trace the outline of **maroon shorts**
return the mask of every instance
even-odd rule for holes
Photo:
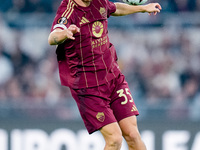
[[[106,125],[114,122],[118,122],[123,119],[127,117],[135,115],[139,115],[139,113],[136,107],[133,99],[130,93],[130,91],[127,83],[124,78],[124,75],[118,75],[120,76],[115,79],[114,79],[109,82],[104,84],[97,87],[78,89],[71,89],[71,92],[74,99],[75,99],[79,109],[82,118],[87,129],[90,134]]]

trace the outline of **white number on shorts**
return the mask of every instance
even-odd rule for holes
[[[129,95],[131,97],[131,100],[129,100],[129,102],[133,102],[133,99],[130,93],[128,90],[129,90],[128,88],[125,88],[125,92],[126,92],[126,94],[124,94],[124,89],[121,89],[117,91],[117,94],[120,94],[118,95],[119,97],[124,97],[125,98],[125,101],[121,102],[122,105],[126,104],[128,101],[127,95]],[[127,94],[127,95],[126,95]]]
[[[130,93],[128,88],[125,88],[126,92],[130,97],[131,99],[128,101],[133,102],[133,99],[131,94]]]

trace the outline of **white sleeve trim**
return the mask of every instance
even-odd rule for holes
[[[54,25],[53,29],[55,29],[59,27],[64,29],[68,29],[67,28],[65,25],[61,24],[58,24]]]

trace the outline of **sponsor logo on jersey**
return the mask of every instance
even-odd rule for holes
[[[93,23],[92,28],[93,35],[98,38],[101,37],[104,30],[103,24],[99,21],[97,21]]]
[[[82,17],[81,22],[79,23],[80,25],[90,22],[84,17]]]

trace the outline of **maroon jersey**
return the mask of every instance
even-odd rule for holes
[[[67,40],[63,43],[58,46],[56,51],[58,59],[59,67],[59,72],[62,85],[68,86],[75,89],[89,87],[93,87],[101,85],[115,78],[119,75],[120,71],[117,62],[117,57],[115,49],[113,45],[109,41],[107,27],[107,19],[112,13],[116,11],[115,4],[106,0],[93,0],[89,7],[82,7],[72,0],[63,0],[60,5],[53,23],[51,31],[57,28],[66,29],[72,24],[74,24],[80,28],[80,32],[75,34],[74,33],[75,40]]]

